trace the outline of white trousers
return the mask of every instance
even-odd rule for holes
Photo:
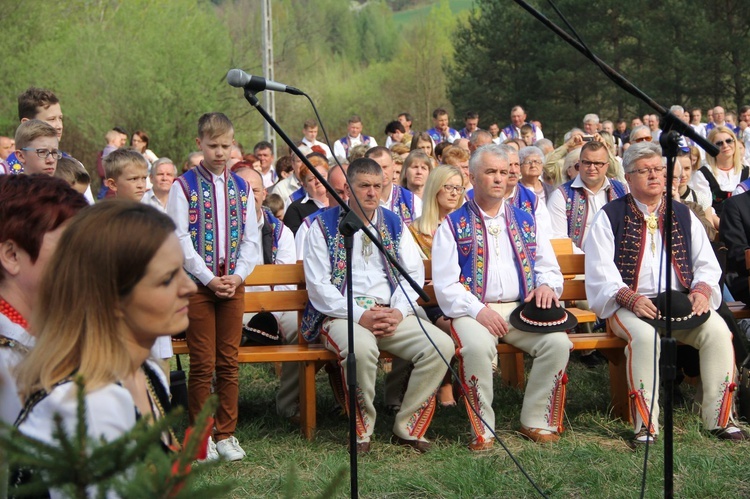
[[[705,426],[708,430],[725,427],[732,417],[735,376],[734,354],[731,333],[722,318],[713,309],[707,321],[699,327],[688,330],[673,330],[672,335],[677,340],[698,349],[700,356],[700,367],[703,392],[702,400],[697,401],[701,407],[701,415]],[[659,389],[659,377],[658,362],[660,351],[660,339],[653,327],[625,308],[621,308],[607,321],[613,333],[629,343],[625,349],[630,408],[636,434],[647,421],[653,403],[652,424],[651,433],[658,434],[659,407],[658,403]]]
[[[509,332],[500,340],[512,345],[531,355],[534,359],[531,371],[528,377],[520,419],[521,424],[529,428],[538,428],[553,431],[562,431],[562,424],[564,405],[564,386],[567,381],[565,371],[572,345],[565,332],[547,333],[543,334],[523,332],[509,325]],[[495,414],[492,407],[493,389],[492,362],[497,352],[498,338],[472,317],[462,317],[452,320],[452,332],[457,344],[457,355],[459,362],[459,377],[468,395],[465,399],[473,436],[476,441],[481,442],[493,437],[491,431],[495,426]],[[488,304],[507,321],[511,313],[520,303]],[[480,414],[485,424],[475,415],[472,407]]]
[[[422,324],[435,345],[430,342],[413,315],[409,315],[399,325],[392,336],[378,338],[370,331],[358,324],[354,324],[354,351],[357,363],[356,375],[357,379],[357,418],[356,425],[358,442],[369,441],[375,425],[376,413],[373,402],[379,354],[381,349],[414,364],[400,410],[395,417],[393,432],[398,437],[411,440],[422,440],[434,414],[435,406],[435,394],[442,380],[446,366],[435,347],[449,363],[455,351],[452,339],[427,321],[422,320]],[[347,343],[347,319],[332,319],[323,324],[322,343],[338,355],[344,379],[347,380],[347,362],[349,351]],[[349,396],[347,383],[345,393]]]

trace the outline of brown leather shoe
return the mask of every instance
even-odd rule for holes
[[[560,440],[560,435],[558,433],[547,430],[536,428],[528,428],[524,426],[521,426],[520,433],[526,438],[536,443],[542,444],[555,443]]]
[[[488,451],[492,449],[494,445],[494,438],[490,438],[482,442],[474,441],[468,445],[468,449],[473,452],[481,452]]]
[[[420,453],[424,453],[428,452],[431,448],[432,444],[428,441],[414,440],[404,439],[396,435],[393,435],[392,442],[398,445],[411,448],[415,450]]]
[[[357,454],[366,454],[370,452],[371,448],[371,444],[368,440],[367,442],[357,442],[356,447]],[[349,448],[349,445],[346,446]]]
[[[721,440],[727,440],[737,442],[741,441],[748,440],[749,437],[747,433],[735,425],[731,423],[724,428],[719,428],[709,431],[712,435]]]

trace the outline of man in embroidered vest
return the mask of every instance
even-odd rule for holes
[[[263,177],[265,187],[268,188],[272,187],[277,182],[278,178],[276,171],[273,167],[274,163],[273,145],[269,142],[265,141],[260,141],[253,147],[253,154],[259,159],[260,163],[261,173]]]
[[[521,138],[521,133],[520,128],[525,124],[527,124],[527,116],[525,110],[519,105],[512,107],[510,115],[511,123],[500,131],[499,138],[499,143],[502,143],[506,140],[512,138]],[[544,138],[542,130],[529,121],[535,136],[535,141]]]
[[[583,246],[585,252],[586,291],[590,307],[599,317],[606,318],[613,333],[628,342],[625,352],[628,384],[636,444],[654,441],[658,432],[659,409],[658,404],[659,376],[654,367],[660,343],[655,336],[655,327],[644,321],[657,318],[657,308],[652,301],[664,288],[664,274],[660,269],[664,264],[663,229],[664,225],[666,172],[662,162],[660,146],[649,142],[631,144],[624,154],[623,162],[630,193],[605,205],[595,217]],[[682,203],[674,203],[673,222],[672,290],[686,294],[693,310],[681,320],[710,313],[706,321],[691,329],[677,329],[672,333],[676,339],[699,350],[703,396],[699,402],[704,426],[716,437],[735,441],[747,439],[747,435],[734,424],[732,410],[735,383],[735,369],[731,333],[716,311],[721,302],[721,291],[718,284],[721,271],[705,231],[696,216]]]
[[[191,425],[211,393],[212,379],[216,375],[214,390],[220,400],[215,416],[215,430],[209,446],[207,459],[241,460],[245,454],[234,435],[238,417],[238,348],[240,343],[244,305],[244,281],[254,267],[262,251],[258,230],[246,230],[246,217],[254,214],[254,199],[248,196],[247,183],[235,174],[228,172],[226,166],[233,145],[234,131],[231,121],[222,113],[206,113],[199,119],[197,144],[205,158],[198,166],[179,177],[170,190],[167,211],[176,224],[176,232],[185,256],[185,269],[198,284],[198,292],[190,298],[187,340],[190,351],[190,374],[188,388],[189,414]]]
[[[521,174],[520,161],[518,151],[513,147],[507,144],[500,146],[509,158],[509,173],[506,184],[505,194],[504,194],[506,202],[534,216],[538,232],[548,235],[551,233],[551,224],[549,212],[544,202],[540,203],[538,198],[534,192],[520,183]]]
[[[460,137],[466,139],[470,139],[473,133],[478,130],[479,113],[472,111],[466,113],[464,120],[465,122],[465,127],[461,130],[459,132]]]
[[[304,315],[301,331],[309,341],[321,335],[323,344],[338,355],[342,372],[346,377],[349,347],[347,343],[347,306],[344,291],[350,285],[355,299],[354,311],[354,352],[357,358],[357,449],[360,453],[369,451],[376,415],[373,403],[378,357],[381,348],[397,356],[415,362],[400,411],[396,414],[393,429],[395,442],[426,453],[430,445],[424,436],[434,413],[436,392],[446,368],[440,355],[449,361],[453,355],[453,341],[429,323],[422,324],[439,351],[435,349],[423,332],[409,302],[416,303],[417,296],[408,285],[399,286],[399,279],[369,239],[360,231],[354,235],[353,262],[346,262],[343,236],[337,231],[342,209],[335,207],[320,213],[310,228],[305,245],[303,262],[310,301]],[[350,199],[356,195],[361,205],[351,203],[352,210],[378,234],[387,250],[398,259],[419,285],[424,281],[424,269],[416,244],[402,221],[391,212],[379,206],[380,194],[383,184],[383,170],[372,158],[360,158],[350,164],[347,174],[350,183],[344,187]],[[353,282],[347,283],[345,277],[346,265],[353,265]]]
[[[402,221],[408,226],[415,219],[421,216],[422,208],[422,200],[416,196],[405,187],[392,183],[394,163],[392,152],[385,147],[379,146],[370,149],[366,152],[365,157],[373,159],[381,166],[384,176],[380,197],[381,206],[397,214]]]
[[[291,231],[263,205],[266,195],[262,175],[256,170],[252,168],[243,168],[235,172],[247,182],[248,188],[252,191],[255,203],[255,225],[262,248],[262,264],[296,264],[297,258],[294,237]],[[299,417],[299,363],[284,362],[282,365],[279,386],[276,399],[277,415],[288,418]],[[297,321],[297,314],[290,311],[273,313],[279,325],[279,329],[283,335],[285,344],[296,344],[298,340]],[[271,291],[271,287],[265,286],[245,287],[245,292]],[[272,288],[278,290],[297,289],[293,286],[285,286],[277,285]],[[247,323],[254,314],[245,314],[242,321]],[[248,224],[248,230],[251,230],[252,224]]]
[[[343,137],[335,142],[333,152],[335,156],[342,163],[346,162],[352,148],[358,145],[363,145],[368,148],[375,147],[378,145],[374,137],[367,136],[362,134],[362,120],[358,115],[354,115],[349,118],[347,126],[347,135]]]
[[[574,250],[579,253],[595,215],[605,204],[626,194],[628,188],[618,181],[608,179],[606,175],[609,163],[606,146],[603,142],[591,141],[585,143],[580,152],[580,159],[576,166],[578,174],[574,179],[563,184],[550,195],[548,206],[551,219],[553,238],[571,238],[574,245]]]
[[[427,131],[435,145],[445,142],[452,143],[461,138],[460,134],[454,129],[450,128],[449,123],[449,116],[447,111],[442,108],[438,108],[433,111],[433,127]]]
[[[535,357],[528,381],[520,418],[522,433],[531,440],[544,443],[557,441],[562,430],[565,372],[572,345],[564,331],[542,334],[519,331],[507,322],[511,313],[521,302],[535,300],[538,307],[549,308],[556,304],[562,290],[563,278],[547,235],[537,230],[533,215],[504,202],[509,173],[509,158],[503,147],[492,144],[479,148],[470,159],[470,173],[475,195],[441,224],[435,235],[432,249],[433,281],[438,303],[446,316],[452,318],[452,334],[457,344],[460,382],[469,396],[465,397],[473,438],[469,448],[476,451],[492,448],[494,426],[492,361],[496,355],[498,341],[510,343]],[[484,423],[477,417],[473,409],[484,419]]]

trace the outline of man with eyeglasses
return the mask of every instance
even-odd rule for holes
[[[596,216],[583,246],[585,253],[586,292],[591,309],[600,317],[606,318],[612,332],[629,343],[625,349],[627,377],[634,428],[633,444],[653,443],[658,433],[659,410],[658,406],[659,374],[655,368],[658,358],[656,328],[664,327],[658,323],[659,312],[655,303],[657,296],[665,291],[663,226],[664,228],[666,170],[662,163],[661,149],[656,143],[634,143],[626,152],[623,159],[630,194],[608,203]],[[703,396],[699,403],[704,426],[715,438],[737,442],[749,438],[733,421],[733,404],[735,384],[735,364],[731,332],[716,311],[722,302],[719,281],[721,270],[705,230],[696,216],[683,204],[674,202],[672,220],[672,276],[671,293],[678,293],[672,304],[685,303],[686,309],[674,323],[674,338],[699,350]],[[687,329],[682,321],[690,321]]]
[[[607,178],[606,174],[609,163],[609,158],[605,144],[601,142],[593,141],[585,143],[581,150],[580,158],[576,168],[578,174],[574,179],[563,184],[551,194],[548,207],[551,219],[553,238],[571,238],[575,247],[576,252],[580,252],[594,217],[603,206],[613,200],[623,196],[628,192],[626,186],[617,180]]]
[[[46,122],[38,120],[29,120],[23,122],[17,129],[15,137],[16,147],[15,154],[24,174],[44,174],[54,176],[58,160],[63,156],[58,147],[57,131]]]

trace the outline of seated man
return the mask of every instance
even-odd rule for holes
[[[492,363],[500,340],[518,347],[535,358],[527,384],[521,416],[521,433],[533,441],[543,443],[557,441],[562,430],[565,372],[572,345],[564,331],[541,334],[524,332],[508,323],[509,317],[520,301],[535,301],[538,307],[549,309],[556,303],[562,290],[563,279],[547,234],[536,230],[535,219],[531,214],[503,201],[510,171],[510,160],[504,148],[493,144],[481,147],[471,157],[469,168],[475,197],[449,216],[436,232],[432,248],[433,282],[438,303],[446,316],[452,318],[452,333],[457,344],[460,380],[468,395],[465,399],[472,428],[473,440],[469,448],[476,451],[492,448],[494,425]],[[475,416],[473,409],[485,419],[486,425]]]
[[[552,237],[559,238],[571,237],[577,253],[582,246],[591,224],[595,215],[606,203],[622,196],[627,192],[627,188],[617,180],[607,178],[608,155],[604,143],[596,141],[585,142],[580,152],[580,160],[576,165],[577,175],[574,179],[563,184],[550,196],[548,206],[551,218],[552,228]]]
[[[745,252],[750,246],[750,190],[734,196],[724,201],[724,208],[720,222],[719,236],[728,249],[726,264],[727,268],[726,281],[732,296],[746,304],[750,305],[750,292],[748,288],[748,271],[746,265]]]
[[[665,256],[661,231],[664,220],[665,169],[662,164],[661,147],[647,141],[633,144],[625,152],[623,162],[630,193],[605,205],[596,216],[583,246],[586,257],[586,291],[590,307],[599,317],[606,318],[614,334],[626,340],[627,376],[635,434],[634,443],[654,441],[658,432],[658,371],[654,370],[654,353],[658,354],[659,343],[654,338],[655,327],[644,321],[657,319],[657,308],[652,301],[663,289],[664,275],[661,269]],[[721,271],[707,236],[696,216],[680,203],[673,203],[673,280],[671,290],[686,294],[692,307],[691,316],[709,315],[702,324],[681,331],[676,321],[673,336],[683,343],[694,346],[700,352],[703,398],[700,402],[704,425],[716,438],[736,441],[746,439],[747,435],[735,425],[732,419],[732,405],[735,371],[731,334],[725,323],[715,311],[721,304],[721,293],[718,283]]]
[[[346,262],[343,237],[338,230],[341,208],[335,207],[320,213],[309,228],[305,245],[303,262],[310,301],[304,315],[301,330],[309,341],[321,334],[324,346],[338,355],[342,372],[346,379],[349,348],[347,342],[347,300],[343,293],[347,285],[351,287],[355,298],[354,315],[355,352],[357,359],[357,451],[369,452],[376,415],[373,403],[377,365],[381,348],[414,364],[401,407],[396,415],[393,430],[395,442],[425,453],[431,445],[424,437],[435,410],[435,394],[446,368],[440,354],[449,362],[455,350],[451,339],[427,321],[422,324],[439,351],[433,345],[423,332],[409,302],[416,303],[417,297],[408,285],[400,287],[398,278],[369,239],[360,231],[355,234],[353,250],[353,282],[347,284],[345,276]],[[360,203],[351,203],[352,210],[365,222],[371,224],[386,248],[393,253],[419,285],[424,282],[424,268],[416,244],[404,224],[397,215],[379,206],[384,172],[375,160],[361,157],[350,164],[346,175],[350,182],[344,189],[349,197],[356,195]]]

